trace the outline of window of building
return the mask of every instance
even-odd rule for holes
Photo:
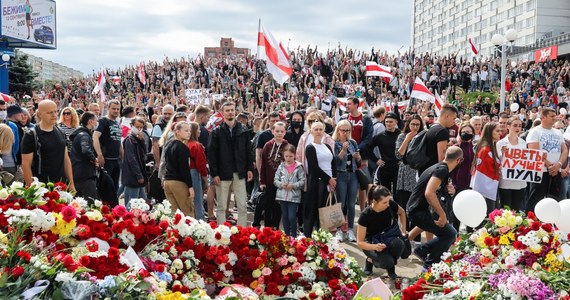
[[[512,8],[508,10],[507,11],[507,18],[511,19],[512,18],[515,16],[515,10],[516,9]]]
[[[529,0],[527,3],[527,9],[525,10],[530,11],[537,9],[536,8],[536,0]]]
[[[532,17],[528,17],[530,18],[526,19],[526,27],[534,27],[535,23],[535,18],[534,16]]]

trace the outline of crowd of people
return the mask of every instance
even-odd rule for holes
[[[477,189],[478,171],[491,170],[492,189],[478,190],[486,199],[488,211],[501,207],[532,211],[537,202],[547,195],[564,200],[569,192],[568,141],[563,135],[570,118],[566,110],[570,101],[569,61],[565,60],[508,64],[506,111],[499,112],[500,104],[487,97],[470,102],[464,97],[475,91],[498,92],[499,61],[495,58],[468,61],[456,56],[417,55],[411,51],[391,56],[373,50],[369,53],[339,48],[322,53],[310,48],[290,51],[294,71],[290,80],[282,86],[273,81],[261,62],[248,57],[164,59],[163,63],[149,62],[141,69],[134,66],[121,70],[106,70],[105,101],[91,91],[96,82],[95,76],[71,80],[12,103],[0,102],[0,144],[3,185],[16,180],[30,184],[34,177],[43,182],[64,180],[71,190],[90,201],[100,199],[116,206],[121,197],[127,207],[133,198],[170,202],[174,208],[198,219],[211,222],[282,228],[290,237],[309,236],[319,225],[319,211],[332,195],[341,203],[345,222],[334,231],[339,241],[355,242],[368,256],[364,271],[371,273],[374,267],[386,269],[390,277],[396,278],[395,266],[399,258],[408,256],[406,249],[423,234],[425,243],[418,243],[412,252],[423,261],[425,268],[438,261],[454,241],[460,226],[449,208],[454,196],[465,189]],[[546,171],[540,184],[501,179],[500,162],[505,147],[547,150]],[[436,111],[432,103],[409,98],[415,77],[421,78],[429,88],[444,96],[448,103]],[[424,135],[425,158],[421,166],[412,167],[408,153],[418,135]],[[394,78],[365,77],[365,62],[371,60],[390,67]],[[200,91],[198,97],[189,98],[188,89]],[[253,222],[248,224],[248,209],[254,213]],[[356,220],[356,205],[362,211]]]

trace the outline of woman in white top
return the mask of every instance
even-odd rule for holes
[[[313,141],[307,145],[305,151],[308,173],[307,196],[304,204],[303,219],[304,235],[309,238],[315,225],[318,227],[319,223],[318,208],[325,206],[329,192],[334,192],[336,185],[336,167],[335,158],[331,147],[323,143],[325,125],[320,122],[313,122],[310,130],[313,137]]]
[[[521,210],[523,206],[523,202],[525,198],[525,194],[527,183],[523,181],[508,180],[500,178],[499,189],[500,204],[501,208],[508,207],[513,210]],[[522,121],[516,116],[509,118],[507,123],[508,129],[508,135],[504,138],[497,142],[497,148],[499,152],[499,155],[502,159],[502,154],[507,147],[512,148],[527,149],[526,141],[519,137],[519,135],[522,129]]]

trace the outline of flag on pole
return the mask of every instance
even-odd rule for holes
[[[372,61],[367,61],[366,64],[366,76],[377,76],[382,77],[393,78],[393,76],[391,73],[391,68],[387,66],[382,65],[378,65],[376,62]]]
[[[271,33],[262,26],[260,20],[259,22],[257,58],[266,61],[267,70],[270,72],[277,83],[282,84],[289,79],[292,73],[292,68],[287,54],[281,43],[278,43]]]
[[[11,102],[10,101],[10,96],[6,94],[2,93],[0,93],[0,99],[4,100],[7,103]]]
[[[421,80],[419,77],[416,77],[412,90],[410,97],[416,98],[421,100],[433,102],[435,101],[435,96],[429,90]]]
[[[105,85],[106,81],[104,72],[101,68],[101,70],[98,76],[97,82],[92,92],[92,94],[94,94],[99,93],[100,95],[101,102],[106,102],[105,89]]]
[[[476,55],[478,55],[478,51],[471,38],[468,39],[468,40],[471,47],[472,52]]]
[[[476,165],[472,173],[470,187],[474,190],[478,192],[484,197],[495,201],[496,199],[498,187],[499,187],[500,173],[495,170],[494,161],[490,147],[486,146],[481,149],[477,154],[476,161]]]
[[[434,109],[437,116],[440,116],[441,114],[441,110],[444,103],[445,103],[437,92],[436,90],[435,96],[435,100],[434,105],[435,105]]]
[[[140,82],[144,85],[146,84],[146,77],[144,69],[144,66],[142,62],[138,65],[137,71]]]

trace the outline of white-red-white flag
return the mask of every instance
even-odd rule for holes
[[[442,107],[445,102],[442,99],[440,95],[439,95],[436,90],[435,96],[434,109],[437,116],[439,116],[441,115],[441,111]]]
[[[120,83],[121,79],[121,77],[117,75],[113,75],[111,76],[110,77],[110,78],[114,85],[118,85]]]
[[[140,82],[144,85],[146,84],[146,77],[144,69],[144,66],[142,62],[138,65],[137,71]]]
[[[435,101],[435,96],[431,93],[427,87],[421,80],[419,77],[416,77],[412,90],[410,97],[416,98],[421,100],[433,102]]]
[[[289,79],[292,73],[292,68],[287,53],[280,42],[279,44],[278,42],[268,30],[266,30],[260,22],[259,26],[258,39],[257,58],[266,61],[267,70],[271,73],[274,79],[280,84],[282,84]]]
[[[99,93],[100,95],[101,102],[106,102],[105,87],[106,80],[105,75],[103,70],[101,70],[98,76],[97,82],[92,92],[94,94]]]
[[[344,98],[337,98],[337,105],[340,110],[345,111],[347,110],[346,105],[348,98],[346,97],[342,97]],[[364,98],[359,98],[359,109],[362,109],[364,105]]]
[[[391,73],[391,68],[387,66],[382,65],[378,65],[376,62],[372,61],[366,61],[366,76],[377,76],[382,77],[393,78],[393,76]]]

